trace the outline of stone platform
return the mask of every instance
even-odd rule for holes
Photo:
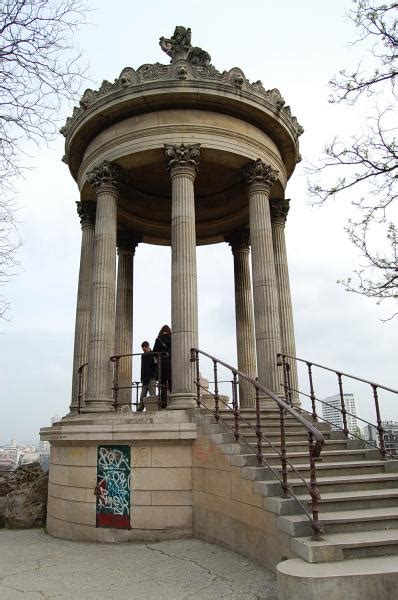
[[[192,536],[192,443],[196,438],[196,424],[190,422],[186,411],[161,411],[152,413],[109,413],[101,415],[80,415],[64,418],[53,426],[40,430],[41,438],[49,441],[51,445],[47,525],[48,532],[55,537],[84,541],[115,542],[142,540],[148,541],[188,537]],[[97,455],[99,445],[124,446],[130,447],[131,457],[130,528],[96,527]]]

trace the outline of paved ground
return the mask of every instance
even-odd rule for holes
[[[40,530],[9,531],[2,529],[0,533],[0,600],[45,600],[49,599],[104,600],[205,600],[210,599],[277,600],[275,579],[274,575],[247,559],[220,547],[194,539],[144,544],[99,544],[72,542],[54,539]]]

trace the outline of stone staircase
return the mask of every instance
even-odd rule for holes
[[[361,440],[347,440],[342,432],[332,431],[327,424],[313,422],[324,435],[325,443],[317,464],[317,478],[321,499],[319,503],[320,518],[325,531],[320,541],[313,541],[310,521],[294,498],[281,498],[281,486],[269,466],[256,466],[255,409],[241,409],[240,442],[235,441],[233,433],[234,417],[232,411],[221,410],[219,425],[208,412],[201,420],[200,428],[223,453],[229,455],[231,464],[240,468],[241,478],[252,481],[253,491],[264,498],[264,509],[276,515],[277,529],[289,536],[292,559],[280,563],[277,568],[280,585],[280,598],[309,599],[324,591],[321,584],[331,570],[335,578],[344,577],[346,587],[352,579],[353,593],[349,598],[376,598],[374,594],[384,593],[384,598],[397,597],[387,595],[380,574],[384,572],[386,564],[390,565],[388,575],[398,573],[398,460],[382,461],[378,450],[363,447]],[[288,459],[305,479],[309,482],[308,443],[306,430],[292,416],[286,416],[286,435]],[[276,446],[280,446],[279,423],[279,411],[265,408],[262,412],[263,435]],[[288,478],[290,488],[302,503],[311,509],[308,489],[293,470]],[[280,459],[276,452],[264,442],[263,453],[265,461],[281,475]],[[359,594],[358,577],[366,575],[369,580],[368,589]],[[332,594],[327,599],[344,597]],[[309,586],[309,580],[317,584]],[[390,577],[383,576],[387,583]]]

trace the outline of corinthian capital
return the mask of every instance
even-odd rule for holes
[[[243,229],[237,230],[226,236],[225,237],[225,241],[230,245],[233,255],[237,252],[249,252],[250,246],[250,231],[246,228],[241,228]]]
[[[80,218],[81,226],[82,227],[94,226],[95,222],[96,208],[96,204],[93,202],[84,201],[76,202],[77,211]]]
[[[138,245],[142,240],[142,236],[140,236],[133,232],[123,229],[117,232],[117,245],[119,254],[126,252],[130,253],[134,255],[135,254],[135,250]]]
[[[245,178],[249,185],[256,184],[264,184],[269,191],[273,184],[278,178],[278,171],[272,168],[271,165],[264,163],[261,159],[257,159],[245,167],[243,172]]]
[[[87,174],[87,178],[90,184],[97,190],[102,187],[109,186],[116,188],[118,188],[120,184],[121,178],[121,171],[119,167],[115,164],[108,161],[104,161],[98,166],[94,167],[92,171]]]
[[[290,199],[272,199],[270,202],[271,216],[272,222],[276,224],[282,225],[284,226],[285,224],[290,205]]]
[[[199,167],[200,157],[200,144],[193,144],[189,145],[182,144],[178,145],[165,145],[165,157],[167,168],[172,176],[177,170],[189,170],[194,176],[197,172]]]

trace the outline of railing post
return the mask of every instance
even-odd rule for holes
[[[239,440],[240,436],[239,429],[239,415],[240,417],[238,400],[237,385],[238,385],[237,378],[237,373],[233,371],[232,392],[232,398],[234,417],[234,435],[236,440]]]
[[[191,362],[195,362],[196,372],[196,381],[197,399],[196,397],[197,406],[200,407],[201,403],[201,399],[200,378],[200,372],[199,357],[199,353],[195,350],[191,349]]]
[[[281,498],[288,498],[289,494],[287,476],[287,463],[286,450],[285,427],[285,412],[282,406],[279,407],[280,415],[280,424],[281,446],[281,455],[282,481],[282,491]]]
[[[255,407],[256,405],[256,427],[257,447],[257,451],[256,456],[257,466],[261,466],[263,464],[262,443],[262,426],[261,421],[260,398],[260,394],[258,386],[256,386]]]
[[[161,352],[158,352],[156,357],[157,363],[158,391],[158,407],[161,408],[161,403],[163,395],[163,385],[161,380],[162,378],[162,361]]]
[[[81,412],[82,401],[83,397],[84,375],[83,376],[84,369],[87,365],[89,363],[85,363],[79,367],[78,372],[78,384],[77,405],[77,413],[80,414]]]
[[[217,362],[214,358],[213,360],[214,378],[214,386],[215,384],[214,390],[215,412],[215,419],[218,424],[219,420],[219,396],[218,383]]]
[[[376,414],[377,422],[377,429],[379,437],[380,447],[380,451],[383,460],[385,460],[386,454],[384,435],[384,430],[382,424],[380,413],[378,397],[377,389],[378,385],[372,384],[373,394],[375,405]]]
[[[139,402],[139,396],[138,398],[139,388],[140,382],[136,381],[138,382],[133,382],[135,387],[136,392],[135,397],[135,403],[136,409],[137,409]]]
[[[309,379],[310,387],[310,394],[312,410],[312,416],[315,421],[317,421],[316,403],[316,399],[314,391],[313,381],[312,370],[312,365],[310,362],[306,362],[308,370]]]
[[[315,541],[320,541],[324,532],[321,522],[319,520],[319,507],[318,502],[321,498],[318,487],[316,476],[316,468],[313,436],[311,432],[308,432],[309,448],[310,476],[310,494],[311,500],[312,522],[313,535],[311,539]]]
[[[118,383],[119,367],[119,361],[120,357],[118,356],[115,356],[111,357],[111,363],[112,361],[114,365],[113,372],[113,385],[112,383],[113,400],[114,408],[115,412],[117,412],[118,404],[118,399],[119,387]]]
[[[343,422],[343,431],[346,438],[348,438],[349,432],[348,426],[347,423],[347,414],[345,405],[343,389],[342,382],[342,374],[337,372],[339,390],[341,409],[342,416]]]

